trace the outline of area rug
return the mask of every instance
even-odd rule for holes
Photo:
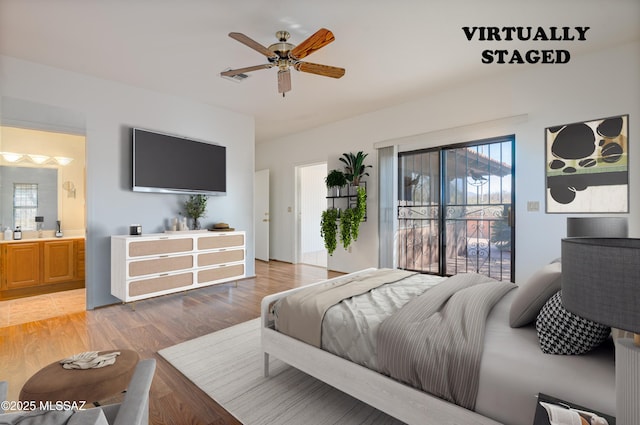
[[[317,425],[402,424],[393,418],[314,378],[271,357],[269,378],[263,378],[263,358],[260,346],[260,322],[258,318],[250,321],[161,350],[159,354],[241,422],[246,425],[289,425],[310,424]]]

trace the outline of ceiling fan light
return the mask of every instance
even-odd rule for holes
[[[8,152],[2,152],[1,154],[5,161],[13,163],[18,161],[23,158],[23,154],[14,153]]]
[[[54,158],[58,165],[65,166],[67,165],[74,160],[73,159],[73,158],[57,156]]]

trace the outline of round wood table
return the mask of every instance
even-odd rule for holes
[[[126,390],[139,359],[138,353],[131,350],[109,350],[99,352],[100,355],[116,351],[120,352],[114,364],[100,368],[88,369],[65,369],[59,361],[52,363],[34,374],[24,385],[19,396],[20,401],[48,402],[78,402],[95,403],[116,395]]]

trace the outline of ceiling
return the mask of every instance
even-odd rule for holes
[[[260,143],[325,124],[409,101],[463,82],[493,74],[517,71],[529,66],[563,66],[557,65],[481,64],[481,52],[486,49],[567,49],[573,58],[585,53],[640,39],[640,0],[400,0],[396,1],[362,0],[182,0],[0,0],[0,54],[152,90],[180,96],[254,116],[256,124],[256,142]],[[221,71],[266,63],[264,56],[228,37],[228,32],[240,32],[266,46],[276,41],[275,32],[284,29],[291,33],[290,43],[298,44],[321,27],[329,28],[335,34],[335,41],[304,59],[311,62],[346,68],[346,75],[338,80],[292,70],[292,90],[284,98],[277,93],[277,68],[252,72],[240,83],[219,77]],[[467,41],[462,26],[543,26],[589,26],[585,41],[509,42]]]

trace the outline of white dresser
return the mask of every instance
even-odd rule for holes
[[[245,278],[245,232],[238,231],[228,232],[219,232],[203,231],[201,232],[178,232],[162,234],[153,234],[138,236],[111,236],[111,294],[125,302],[130,302],[152,297]]]

